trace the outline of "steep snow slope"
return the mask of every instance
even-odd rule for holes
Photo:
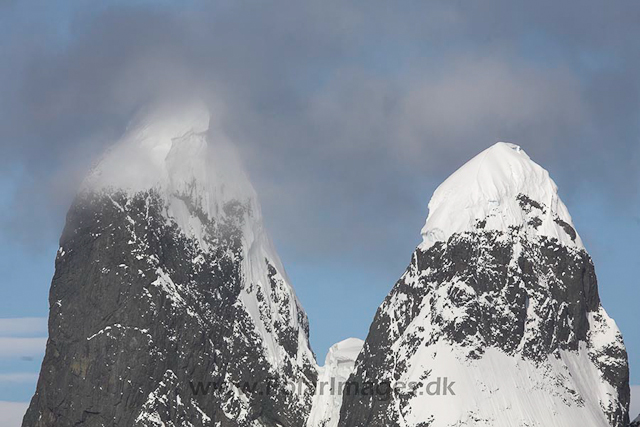
[[[324,366],[319,369],[318,381],[315,395],[313,399],[312,408],[307,423],[307,427],[334,427],[338,424],[344,385],[353,371],[355,361],[364,343],[362,340],[355,338],[349,338],[338,343],[332,346],[326,356]]]
[[[25,426],[83,425],[150,426],[301,426],[306,421],[317,374],[314,356],[309,346],[307,319],[264,228],[257,196],[229,144],[214,125],[210,127],[208,110],[199,105],[185,105],[180,108],[156,109],[136,119],[123,138],[110,149],[88,177],[68,215],[56,262],[56,271],[51,290],[50,336],[37,389],[24,421]],[[284,393],[291,383],[300,384],[301,394]],[[200,381],[209,393],[193,391]]]
[[[606,426],[625,427],[628,422],[629,389],[627,356],[620,332],[600,304],[594,267],[548,174],[516,146],[499,142],[463,166],[436,190],[423,232],[424,240],[413,255],[411,264],[378,310],[363,349],[358,358],[352,380],[409,384],[385,400],[377,396],[344,396],[339,426],[425,426],[557,427]],[[428,395],[427,383],[446,378],[455,394]]]
[[[546,170],[531,160],[524,150],[514,144],[499,142],[478,155],[453,174],[437,188],[429,204],[429,215],[422,231],[423,239],[421,249],[425,250],[438,241],[445,241],[454,234],[475,230],[481,220],[485,230],[507,232],[512,227],[523,227],[525,232],[531,237],[544,236],[555,239],[567,246],[583,249],[582,241],[574,230],[571,217],[566,207],[558,196],[557,187]],[[548,208],[543,211],[535,212],[537,205],[532,205],[533,215],[530,209],[521,209],[524,196]]]

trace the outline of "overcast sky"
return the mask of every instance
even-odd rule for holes
[[[4,282],[0,317],[46,317],[47,296],[57,242],[74,185],[98,154],[119,136],[136,111],[153,101],[198,95],[215,108],[224,132],[237,144],[260,197],[268,226],[311,322],[312,344],[321,362],[330,344],[352,335],[364,338],[376,309],[408,263],[427,213],[426,205],[437,184],[474,155],[499,140],[518,143],[553,176],[597,267],[604,306],[618,322],[629,348],[633,382],[640,385],[639,282],[636,274],[640,236],[640,4],[636,1],[538,1],[430,2],[279,1],[153,2],[24,2],[0,0],[0,198],[1,202],[0,267]],[[36,371],[39,362],[0,362],[3,372]]]

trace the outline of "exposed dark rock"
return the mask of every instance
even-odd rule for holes
[[[618,391],[618,405],[602,408],[612,426],[621,427],[628,425],[627,407],[629,398],[627,355],[620,335],[607,346],[596,348],[591,342],[588,315],[592,316],[596,325],[605,324],[601,316],[596,277],[591,259],[585,251],[566,247],[555,240],[545,237],[532,241],[518,229],[513,229],[511,235],[478,227],[478,231],[454,235],[445,243],[440,241],[425,251],[417,249],[405,273],[377,311],[351,381],[362,383],[387,378],[398,380],[412,368],[408,361],[418,349],[443,341],[464,349],[469,359],[480,359],[488,348],[497,348],[506,354],[525,358],[543,366],[549,356],[556,357],[560,351],[577,351],[586,343],[592,363],[600,369],[601,380],[610,383]],[[391,399],[359,395],[344,397],[339,426],[343,427],[412,425],[399,422],[406,404],[404,395],[394,393]],[[429,334],[423,328],[408,334],[409,325],[418,318],[430,318]],[[458,314],[451,318],[434,308],[452,307]],[[579,404],[581,399],[574,390],[566,388]],[[531,317],[536,318],[535,328],[527,327]],[[527,206],[545,207],[528,200]],[[398,348],[407,354],[399,359]]]
[[[301,381],[313,391],[316,375],[314,360],[296,361],[299,345],[308,346],[308,321],[300,306],[294,314],[302,325],[305,342],[298,342],[298,331],[287,325],[274,332],[276,341],[285,349],[287,361],[280,370],[265,357],[264,344],[250,316],[243,307],[240,295],[244,286],[242,266],[242,226],[247,209],[240,203],[227,204],[225,220],[217,222],[200,214],[206,228],[205,238],[213,249],[205,251],[164,215],[165,201],[157,194],[151,191],[130,196],[124,193],[105,194],[78,199],[69,212],[60,244],[50,295],[49,339],[37,389],[23,422],[24,427],[97,426],[302,426],[309,411],[311,395],[296,396],[282,388],[289,382]],[[290,301],[283,300],[262,308],[264,316],[272,315],[274,309],[289,315]],[[193,392],[191,383],[217,383],[207,395]],[[283,294],[283,283],[272,283],[273,292]],[[275,267],[265,260],[266,266],[275,276]]]

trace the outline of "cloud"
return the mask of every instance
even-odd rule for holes
[[[3,415],[0,419],[0,427],[17,427],[21,426],[23,417],[28,407],[28,402],[14,402],[0,401],[0,413]]]
[[[47,319],[39,317],[30,317],[26,318],[0,318],[0,359],[21,358],[28,360],[42,357],[44,354],[47,338],[42,336],[47,334]],[[17,380],[19,377],[24,379],[23,374],[3,374],[0,374],[0,382],[4,381]]]
[[[619,202],[636,198],[640,178],[637,116],[640,111],[639,58],[635,44],[640,32],[632,18],[640,9],[637,5],[604,7],[593,4],[594,11],[545,3],[556,14],[541,13],[545,5],[513,7],[509,2],[495,1],[478,6],[439,2],[390,8],[377,1],[364,8],[354,2],[280,3],[270,2],[249,5],[192,3],[186,6],[112,2],[108,7],[69,2],[62,8],[31,12],[18,5],[8,6],[7,22],[29,22],[34,30],[25,35],[24,25],[7,25],[1,47],[0,85],[5,95],[0,102],[0,128],[5,167],[20,165],[7,230],[36,242],[59,225],[79,177],[108,143],[117,139],[137,109],[156,99],[196,94],[225,108],[220,127],[239,145],[269,216],[286,241],[304,231],[317,244],[301,247],[305,251],[326,253],[342,240],[369,235],[366,230],[383,229],[373,215],[401,222],[425,216],[430,188],[468,159],[499,139],[521,143],[532,157],[554,171],[565,193],[588,183]],[[411,219],[398,216],[398,203],[410,210]],[[43,212],[57,220],[43,221]],[[354,230],[350,236],[338,230]]]
[[[633,421],[638,417],[640,417],[640,385],[631,385],[631,401],[629,413],[631,422]]]
[[[47,338],[24,338],[4,337],[0,337],[0,359],[15,358],[19,357],[31,359],[44,356],[44,354]]]
[[[25,318],[0,318],[0,337],[19,337],[40,336],[47,335],[47,318],[41,317],[29,317]]]
[[[14,383],[12,384],[19,383],[17,384],[23,383],[34,384],[37,382],[39,374],[35,373],[13,372],[15,373],[0,373],[0,384],[7,383]]]

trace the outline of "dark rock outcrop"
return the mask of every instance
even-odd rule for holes
[[[308,346],[308,342],[297,342],[298,333],[286,328],[273,332],[289,356],[281,372],[266,359],[261,336],[256,333],[254,323],[242,305],[240,294],[243,289],[241,224],[245,219],[244,207],[238,203],[226,206],[229,214],[223,222],[209,221],[207,237],[216,250],[204,251],[163,215],[164,200],[150,191],[130,198],[124,193],[79,200],[69,212],[58,255],[50,296],[49,339],[37,390],[24,420],[23,426],[153,426],[157,425],[302,426],[308,411],[307,401],[279,388],[295,380],[303,381],[312,389],[316,374],[312,359],[301,366],[295,364],[299,346]],[[199,382],[210,387],[208,394],[193,393]],[[306,316],[299,306],[295,314],[308,331]],[[284,300],[278,308],[287,312],[290,303]]]
[[[198,107],[179,110],[177,114],[153,113],[133,127],[106,155],[88,177],[70,211],[60,243],[50,294],[49,338],[37,388],[23,422],[23,427],[110,426],[253,426],[301,427],[308,416],[317,374],[315,359],[309,345],[309,323],[264,228],[256,194],[227,145],[218,142],[211,147],[207,111]]]
[[[623,427],[629,424],[629,375],[627,355],[620,331],[601,306],[594,267],[547,172],[531,161],[517,145],[498,143],[469,162],[438,188],[430,205],[430,214],[423,232],[424,241],[413,254],[411,263],[378,310],[350,381],[359,384],[393,384],[391,396],[359,393],[343,396],[339,427],[386,427],[503,426]],[[442,376],[455,383],[454,395],[430,396],[425,387]]]

